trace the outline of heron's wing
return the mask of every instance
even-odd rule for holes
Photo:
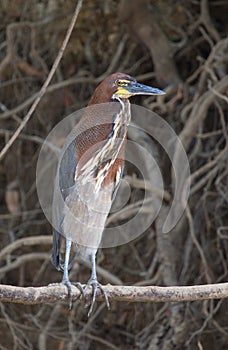
[[[75,179],[75,173],[77,165],[75,147],[75,145],[74,140],[65,150],[63,155],[60,160],[59,165],[59,187],[64,199],[65,199],[68,194],[71,187],[74,186],[75,182],[74,177]]]
[[[58,270],[62,270],[64,264],[65,242],[65,237],[62,233],[62,225],[64,217],[64,203],[71,190],[75,183],[74,178],[77,165],[75,150],[75,145],[73,141],[66,149],[64,149],[58,165],[57,173],[55,181],[52,209],[53,233],[52,263]]]

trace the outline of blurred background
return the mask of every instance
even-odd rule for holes
[[[84,0],[74,31],[54,77],[31,119],[8,151],[0,161],[0,249],[0,283],[21,286],[41,286],[61,280],[62,274],[51,265],[50,256],[52,230],[40,207],[36,191],[36,163],[42,143],[55,125],[64,117],[78,109],[85,107],[96,86],[109,74],[118,71],[127,73],[135,77],[139,82],[165,89],[166,95],[157,99],[150,97],[134,97],[131,102],[141,105],[157,113],[168,122],[179,136],[187,153],[190,164],[192,185],[187,211],[178,224],[168,235],[162,235],[161,229],[172,201],[173,193],[173,181],[170,161],[156,142],[146,134],[129,130],[129,138],[135,140],[150,151],[159,164],[167,194],[158,218],[140,238],[124,246],[101,250],[98,255],[99,279],[101,283],[128,285],[187,285],[226,282],[228,275],[228,220],[227,199],[228,161],[227,103],[228,79],[227,71],[228,55],[228,2],[216,0],[161,1],[145,0]],[[227,349],[228,335],[227,300],[213,300],[188,303],[131,303],[111,302],[111,311],[107,311],[104,303],[98,303],[89,321],[82,301],[75,302],[70,313],[65,303],[28,306],[0,303],[0,349],[151,349],[208,349]],[[60,48],[76,5],[76,1],[30,0],[1,0],[0,5],[0,141],[2,149],[23,119],[45,80]],[[126,220],[132,213],[132,208],[142,197],[144,192],[143,185],[134,168],[127,164],[124,174],[131,184],[130,197],[122,211]],[[89,277],[90,270],[80,262],[76,260],[72,274],[73,279],[85,283]],[[109,219],[110,224],[122,222],[121,209],[119,216],[117,211]],[[59,136],[52,140],[54,146],[62,147],[64,140]]]

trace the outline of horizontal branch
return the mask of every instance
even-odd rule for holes
[[[176,286],[168,287],[150,286],[146,287],[130,286],[116,286],[106,285],[104,288],[110,300],[132,302],[176,302],[191,301],[211,299],[219,299],[228,298],[228,283],[220,283],[218,284],[213,284],[190,286]],[[24,304],[40,304],[61,301],[67,301],[67,294],[66,287],[61,285],[40,287],[22,287],[6,285],[0,285],[0,301]],[[77,287],[73,287],[73,301],[77,300],[80,296],[80,292]],[[97,300],[104,300],[104,299],[99,289],[97,295]],[[91,295],[91,287],[88,290],[88,299]]]

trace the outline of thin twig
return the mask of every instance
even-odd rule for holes
[[[76,5],[75,11],[70,24],[63,42],[61,47],[55,60],[49,74],[40,91],[37,97],[29,110],[27,114],[17,129],[14,134],[9,140],[2,150],[0,154],[0,161],[15,141],[20,133],[26,125],[34,112],[41,99],[44,95],[48,86],[50,83],[61,60],[74,27],[79,13],[82,5],[83,0],[78,0],[77,7]]]

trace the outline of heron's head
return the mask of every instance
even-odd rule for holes
[[[102,103],[109,102],[115,99],[127,99],[132,96],[139,95],[162,95],[166,93],[158,88],[156,88],[138,83],[135,78],[123,73],[114,73],[102,81],[96,89],[89,103],[89,105],[98,103]]]

